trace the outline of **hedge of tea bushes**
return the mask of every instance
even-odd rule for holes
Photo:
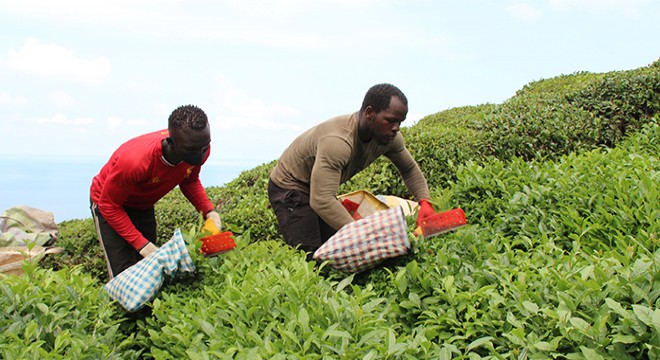
[[[436,341],[456,343],[462,336],[469,335],[459,348],[466,349],[472,341],[485,341],[494,347],[485,354],[537,358],[602,358],[625,359],[657,358],[660,354],[659,299],[660,294],[659,259],[660,211],[656,205],[660,194],[660,163],[657,157],[660,141],[660,127],[653,124],[616,149],[566,156],[555,162],[531,162],[515,161],[505,165],[497,159],[485,165],[468,164],[458,171],[458,180],[453,186],[453,201],[465,207],[468,218],[479,224],[440,239],[421,242],[418,252],[426,257],[416,260],[391,277],[391,282],[397,284],[398,301],[416,325],[437,333]]]
[[[659,301],[660,289],[658,238],[660,218],[657,206],[660,165],[657,158],[660,130],[656,120],[615,148],[566,155],[555,161],[490,160],[484,164],[468,163],[457,167],[457,175],[445,197],[446,207],[463,206],[471,223],[465,228],[428,239],[413,240],[413,254],[358,276],[349,276],[306,262],[303,255],[277,240],[254,239],[249,230],[237,235],[238,249],[214,258],[203,258],[199,253],[198,231],[202,222],[183,227],[199,273],[165,285],[151,306],[150,315],[138,318],[127,317],[116,303],[110,302],[100,282],[76,267],[57,271],[34,269],[24,278],[3,278],[3,313],[0,323],[3,358],[56,358],[255,359],[262,358],[321,359],[328,358],[467,359],[492,358],[643,359],[660,357]],[[409,219],[409,230],[414,229],[414,221]]]
[[[481,144],[481,151],[505,159],[515,156],[528,160],[536,158],[555,158],[574,151],[586,150],[603,146],[612,147],[619,143],[628,133],[636,132],[652,117],[660,112],[660,61],[656,61],[653,65],[633,70],[612,72],[590,76],[583,73],[533,83],[505,102],[488,115],[482,127],[486,138]]]
[[[139,325],[138,337],[146,350],[144,356],[160,359],[189,358],[263,359],[386,358],[408,359],[551,358],[586,359],[643,359],[660,357],[659,297],[660,293],[658,234],[660,230],[660,213],[658,209],[660,166],[657,156],[660,127],[653,123],[614,149],[567,155],[555,161],[523,161],[519,159],[506,163],[494,158],[485,164],[470,163],[460,166],[447,204],[463,204],[471,224],[454,232],[427,239],[415,240],[413,254],[369,272],[350,277],[304,261],[304,256],[275,240],[255,241],[248,232],[239,237],[237,250],[212,259],[197,259],[200,273],[195,282],[166,288],[154,303],[152,315]]]
[[[403,131],[407,144],[428,178],[434,203],[438,209],[463,207],[471,224],[458,231],[414,242],[414,253],[352,278],[307,264],[301,254],[283,245],[266,194],[267,177],[275,161],[250,169],[225,186],[206,189],[220,211],[225,227],[237,234],[238,250],[213,259],[199,258],[193,249],[199,270],[195,276],[167,285],[153,304],[152,314],[142,319],[129,318],[100,290],[108,275],[91,219],[61,223],[59,244],[66,252],[51,256],[41,265],[61,271],[34,270],[30,282],[3,286],[8,308],[24,302],[20,311],[5,312],[1,320],[3,358],[88,358],[139,358],[434,358],[502,358],[635,359],[658,358],[660,336],[658,330],[658,221],[658,61],[650,66],[634,70],[600,74],[578,73],[530,83],[502,105],[488,104],[452,109],[428,116]],[[156,204],[160,243],[167,241],[176,227],[182,228],[192,246],[203,220],[177,190]],[[375,193],[410,197],[391,164],[381,159],[341,188],[341,193],[364,188]],[[76,308],[69,318],[53,315]],[[75,289],[84,299],[75,300],[69,289]],[[93,325],[81,317],[98,319]],[[18,342],[12,332],[27,339]],[[112,305],[102,310],[94,304]]]

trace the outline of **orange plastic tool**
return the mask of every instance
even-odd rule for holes
[[[223,252],[234,249],[236,246],[235,242],[233,238],[233,233],[229,231],[225,232],[221,232],[211,219],[207,219],[202,230],[203,233],[210,233],[211,235],[201,238],[202,244],[201,251],[206,257],[214,256]]]
[[[414,231],[414,235],[418,236],[422,235],[426,238],[447,232],[458,228],[467,225],[467,221],[463,210],[459,208],[438,213],[423,219],[421,225]]]
[[[200,239],[202,242],[201,252],[207,257],[214,256],[221,253],[234,249],[236,245],[231,231],[227,231],[221,233],[205,237]]]

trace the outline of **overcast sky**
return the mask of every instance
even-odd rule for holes
[[[230,164],[249,167],[275,159],[296,135],[322,120],[357,110],[367,89],[375,83],[390,82],[401,88],[409,99],[408,125],[427,115],[453,107],[504,102],[528,82],[578,71],[602,72],[643,67],[660,58],[660,2],[640,0],[441,1],[437,0],[314,0],[250,1],[198,0],[182,1],[158,0],[84,1],[80,0],[0,1],[0,157],[54,157],[70,159],[107,158],[118,145],[131,137],[166,127],[168,114],[179,105],[194,104],[205,110],[212,124],[212,165]]]

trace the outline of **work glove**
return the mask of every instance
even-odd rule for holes
[[[139,251],[140,254],[144,259],[159,248],[151,242],[147,242]]]
[[[218,228],[213,220],[209,218],[210,219],[206,219],[206,220],[203,227],[202,228],[202,235],[205,236],[216,235],[221,233],[220,229],[218,229]]]
[[[417,216],[417,221],[416,221],[418,226],[421,226],[423,220],[428,217],[436,214],[435,209],[434,211],[433,207],[427,199],[422,199],[419,203],[419,208]]]
[[[205,218],[208,220],[208,219],[212,220],[215,224],[218,230],[220,230],[222,229],[220,216],[218,212],[214,211],[211,211],[206,214]]]

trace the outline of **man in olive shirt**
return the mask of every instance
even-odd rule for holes
[[[269,200],[278,220],[280,231],[288,244],[308,252],[308,257],[338,230],[354,220],[336,197],[339,187],[382,155],[386,156],[398,169],[406,186],[420,203],[418,221],[436,213],[428,201],[430,195],[427,183],[417,164],[405,146],[400,130],[401,123],[405,120],[408,110],[406,97],[398,88],[390,84],[378,84],[369,89],[358,112],[333,118],[319,124],[300,135],[283,153],[270,175],[268,187]]]

